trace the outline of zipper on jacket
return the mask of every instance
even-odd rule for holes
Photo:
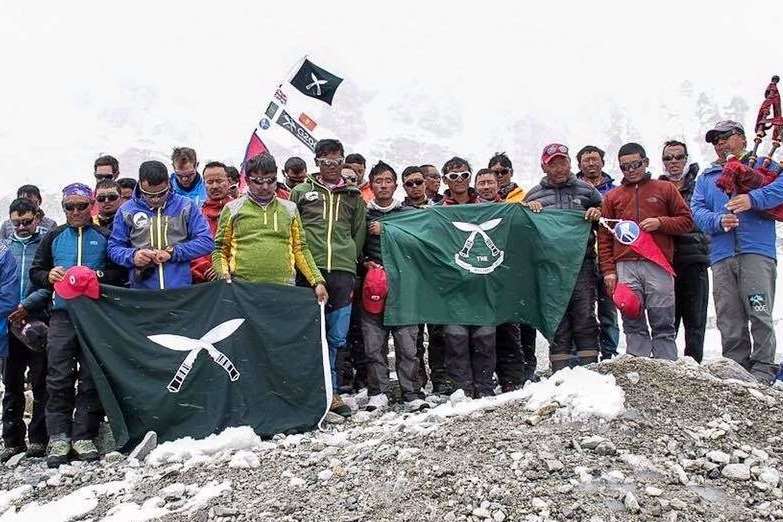
[[[328,191],[329,199],[328,203],[329,211],[329,215],[327,221],[327,235],[326,239],[327,255],[327,272],[331,272],[332,260],[332,247],[331,242],[333,223],[333,210],[332,206],[333,196],[331,191]]]
[[[24,291],[24,284],[26,277],[24,273],[20,273],[20,288],[19,290],[20,294],[19,298],[20,302],[25,298]],[[26,256],[26,252],[27,244],[22,243],[22,254],[21,271],[23,272],[25,264]]]
[[[635,194],[636,210],[637,224],[639,224],[640,220],[640,211],[639,192],[639,183],[635,184]]]
[[[277,232],[278,232],[278,224],[277,213],[277,209],[275,209],[273,213],[273,223],[274,231]]]
[[[162,232],[161,228],[162,210],[161,208],[157,208],[157,221],[156,225],[158,238],[158,244],[157,248],[162,250],[163,248]],[[159,264],[158,267],[159,285],[161,290],[165,289],[164,278],[163,264]]]
[[[77,266],[82,266],[83,241],[83,228],[79,226],[78,230],[77,249]]]

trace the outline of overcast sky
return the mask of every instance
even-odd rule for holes
[[[35,182],[52,191],[73,180],[91,181],[92,160],[101,153],[118,153],[133,148],[167,153],[174,145],[193,145],[202,157],[237,162],[272,90],[299,58],[308,53],[315,62],[353,82],[359,90],[373,94],[376,109],[397,105],[418,93],[427,93],[461,116],[462,126],[453,148],[490,147],[488,139],[518,114],[534,114],[562,135],[541,137],[541,141],[590,141],[593,122],[605,119],[608,100],[631,113],[649,114],[686,79],[724,103],[737,94],[746,97],[754,114],[765,84],[780,65],[783,52],[768,28],[783,27],[783,9],[779,2],[579,2],[445,2],[401,1],[268,2],[134,1],[27,2],[0,0],[0,46],[4,73],[0,88],[0,197],[25,182]],[[417,134],[403,125],[384,125],[382,109],[377,110],[368,130],[371,136]],[[638,128],[642,138],[658,139],[659,130]],[[486,157],[489,149],[464,152]]]

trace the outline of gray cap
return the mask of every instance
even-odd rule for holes
[[[706,134],[705,139],[707,143],[713,143],[717,136],[717,135],[734,130],[741,132],[744,136],[744,128],[741,123],[736,122],[731,120],[726,120],[717,123],[713,129],[709,130]]]

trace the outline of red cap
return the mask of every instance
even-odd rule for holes
[[[368,271],[365,277],[363,289],[362,300],[363,306],[366,311],[373,314],[379,314],[383,312],[385,304],[385,300],[388,293],[388,284],[386,272],[383,268],[371,267]]]
[[[641,300],[637,293],[630,288],[626,283],[618,283],[615,288],[612,298],[617,308],[621,311],[622,315],[632,320],[639,319],[642,314],[642,305]]]
[[[558,156],[563,157],[569,158],[569,152],[568,148],[564,145],[555,143],[547,145],[544,149],[542,153],[541,160],[542,165],[546,165],[553,159]]]
[[[84,295],[92,299],[97,299],[99,296],[99,284],[96,272],[85,266],[74,266],[67,270],[63,279],[54,284],[54,288],[58,296],[66,300],[75,298]]]

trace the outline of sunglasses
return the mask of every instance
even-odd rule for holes
[[[251,176],[247,176],[247,180],[252,183],[259,186],[263,185],[267,185],[276,184],[276,178],[262,178]]]
[[[160,191],[156,192],[150,192],[146,191],[140,187],[139,188],[141,194],[148,199],[160,199],[166,197],[169,191],[168,187]]]
[[[632,162],[624,163],[620,163],[619,167],[622,172],[628,172],[633,171],[643,166],[644,162],[644,158],[640,160],[637,160]]]
[[[96,197],[96,201],[100,203],[103,203],[108,201],[110,202],[114,202],[121,198],[118,194],[109,194],[107,195],[100,195]]]
[[[421,186],[424,182],[424,180],[410,180],[404,182],[404,186],[409,188]]]
[[[495,175],[498,176],[503,176],[508,175],[511,171],[510,169],[503,167],[505,168],[500,168],[494,171]]]
[[[717,144],[720,141],[729,139],[732,136],[742,134],[736,130],[730,130],[725,132],[724,132],[717,135],[713,141],[713,144]]]
[[[335,167],[343,164],[344,158],[341,157],[336,159],[320,158],[316,158],[315,161],[316,165],[320,166],[331,167]]]
[[[183,177],[188,177],[197,175],[197,171],[193,170],[189,171],[179,171],[175,170],[175,174],[178,176]]]
[[[111,180],[114,178],[114,174],[99,174],[95,173],[94,176],[98,181],[102,181]]]
[[[358,178],[358,176],[354,175],[342,175],[343,179],[348,182],[356,182]]]
[[[444,178],[450,181],[454,182],[460,180],[466,180],[470,178],[470,172],[465,171],[461,172],[451,172],[444,175]]]
[[[14,228],[25,227],[29,226],[33,223],[34,219],[35,218],[28,218],[26,219],[20,219],[16,220],[12,219],[11,222]]]
[[[86,210],[90,205],[89,203],[85,202],[79,203],[67,203],[63,204],[63,209],[67,212],[72,212],[77,211],[82,212]]]
[[[666,155],[662,156],[662,161],[666,162],[673,161],[679,161],[684,160],[687,156],[683,154],[679,154],[675,155]]]

